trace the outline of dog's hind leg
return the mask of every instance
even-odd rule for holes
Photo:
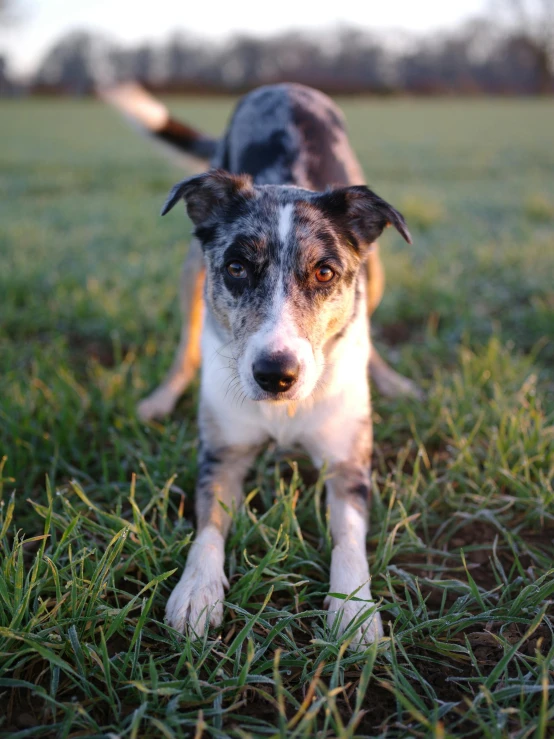
[[[386,361],[382,358],[374,346],[372,346],[369,367],[370,377],[380,394],[386,397],[395,397],[404,396],[422,399],[423,395],[417,384],[401,375],[389,366]],[[367,262],[368,284],[367,291],[368,313],[370,317],[381,301],[385,285],[384,269],[380,257],[378,244],[374,243],[369,253]]]
[[[390,367],[384,359],[379,354],[374,345],[372,345],[369,366],[370,377],[380,394],[385,397],[392,398],[403,396],[410,397],[422,400],[424,396],[423,392],[416,383],[400,374]]]
[[[180,397],[194,377],[199,367],[201,358],[200,345],[203,317],[203,287],[205,275],[205,267],[200,246],[197,240],[193,238],[183,267],[180,292],[182,323],[180,342],[172,365],[163,383],[138,405],[137,412],[142,421],[165,417],[172,411]]]
[[[385,282],[385,277],[384,270],[379,251],[379,246],[376,242],[371,245],[366,261],[367,277],[367,303],[368,315],[371,316],[381,301],[384,292]]]
[[[223,615],[224,588],[229,586],[224,570],[224,544],[230,521],[230,513],[242,502],[244,478],[258,451],[260,446],[237,445],[212,448],[202,441],[199,452],[198,477],[196,489],[197,534],[189,552],[185,568],[167,603],[166,620],[174,629],[183,632],[189,627],[199,635],[203,634],[207,620],[211,626],[220,626]]]

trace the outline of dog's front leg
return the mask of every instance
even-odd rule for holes
[[[369,462],[362,467],[355,464],[340,464],[331,469],[331,477],[327,485],[331,532],[334,546],[332,553],[330,579],[330,594],[325,601],[329,611],[328,620],[330,627],[338,620],[338,633],[342,633],[351,622],[371,610],[374,605],[370,590],[370,577],[366,551],[366,539],[370,485]],[[380,614],[375,612],[371,617],[364,620],[355,632],[352,642],[353,646],[368,644],[383,636],[383,630]],[[345,599],[335,597],[333,593],[344,595]]]
[[[196,491],[196,504],[198,533],[190,550],[182,577],[170,596],[166,610],[166,618],[169,625],[183,633],[189,626],[199,635],[203,633],[207,619],[212,626],[220,626],[223,615],[224,588],[229,586],[224,570],[224,542],[230,523],[230,513],[242,501],[242,488],[245,475],[257,452],[258,447],[244,446],[228,446],[215,449],[205,443],[201,443]]]

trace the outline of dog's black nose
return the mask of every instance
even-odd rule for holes
[[[293,355],[286,353],[281,353],[273,355],[263,356],[257,359],[252,366],[252,370],[254,378],[260,387],[267,392],[276,393],[284,393],[294,385],[298,378],[300,366],[297,360]]]

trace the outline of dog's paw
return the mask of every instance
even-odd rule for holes
[[[375,605],[368,594],[361,595],[357,594],[355,597],[363,598],[363,600],[345,600],[329,596],[325,599],[325,604],[328,609],[328,624],[330,628],[336,627],[338,635],[342,635],[352,621],[360,619],[362,614],[366,613]],[[366,617],[356,630],[350,643],[350,648],[356,649],[362,648],[383,637],[383,629],[381,615],[376,611]]]
[[[172,388],[161,386],[139,403],[137,407],[137,416],[142,421],[149,421],[155,419],[161,419],[169,415],[173,410],[179,397],[179,395],[174,392]]]
[[[208,620],[211,626],[218,627],[222,623],[223,612],[224,588],[228,588],[228,582],[222,570],[217,574],[213,573],[209,578],[200,569],[187,567],[184,572],[182,578],[174,589],[168,601],[166,609],[166,622],[175,629],[183,633],[190,627],[199,637],[203,634]]]
[[[211,626],[218,626],[222,623],[223,611],[224,588],[230,587],[224,572],[224,540],[220,531],[215,526],[209,525],[199,533],[190,550],[182,577],[169,598],[166,609],[166,620],[169,625],[183,633],[190,627],[197,635],[203,635],[207,620]]]
[[[398,380],[391,393],[388,397],[405,397],[414,399],[422,402],[425,398],[425,392],[413,381],[403,376],[398,375]]]
[[[398,377],[393,385],[389,390],[389,397],[406,397],[415,399],[422,402],[425,398],[425,393],[415,382],[398,374]]]

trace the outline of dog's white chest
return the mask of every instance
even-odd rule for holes
[[[267,435],[276,442],[279,447],[290,447],[300,442],[300,436],[309,422],[309,418],[313,413],[306,413],[306,409],[303,406],[299,407],[295,404],[287,404],[289,403],[278,404],[258,403],[259,411],[259,421],[261,426]]]

